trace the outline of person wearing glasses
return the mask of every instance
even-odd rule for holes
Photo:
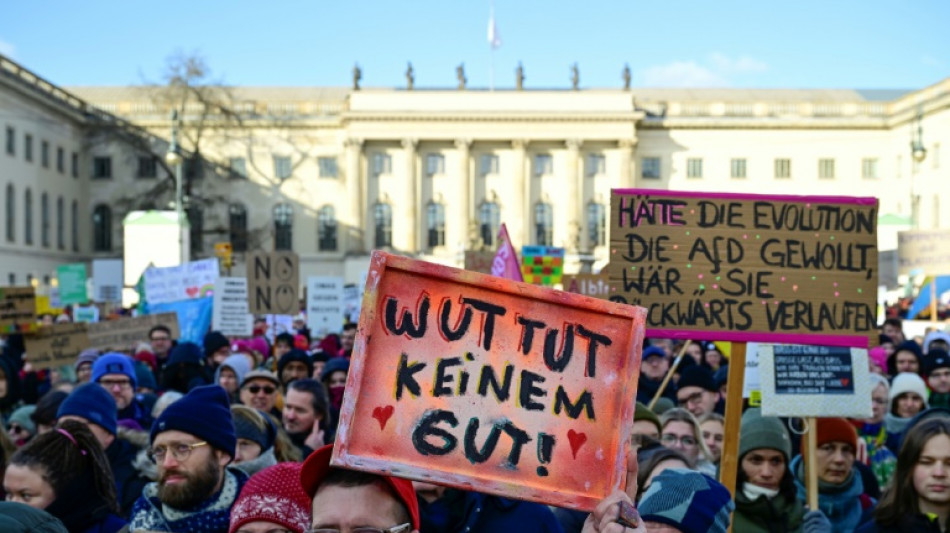
[[[716,468],[712,460],[712,456],[706,445],[701,432],[700,425],[691,412],[681,408],[674,408],[664,413],[661,417],[662,432],[660,440],[663,446],[681,452],[692,464],[694,469],[713,477],[717,475]]]
[[[120,421],[129,420],[133,421],[144,430],[149,430],[152,420],[149,409],[136,397],[135,393],[137,385],[136,374],[132,359],[124,354],[113,352],[100,356],[93,364],[91,381],[98,384],[111,394],[115,401],[118,411],[117,419]]]
[[[159,372],[163,368],[167,360],[174,345],[174,339],[172,339],[170,330],[167,326],[159,324],[151,328],[148,335],[150,345],[155,356]]]
[[[419,503],[411,482],[404,479],[331,467],[330,460],[333,449],[332,443],[319,449],[309,456],[303,464],[300,476],[300,483],[311,501],[312,521],[305,533],[419,533],[420,526]]]
[[[242,404],[272,415],[279,420],[283,414],[276,408],[280,387],[280,383],[276,375],[271,370],[257,369],[246,373],[241,385],[239,395]]]
[[[129,530],[184,533],[228,533],[231,510],[248,479],[245,473],[228,467],[234,458],[237,440],[227,394],[219,385],[198,386],[165,409],[156,421],[151,430],[149,456],[157,467],[158,481],[147,484],[133,508]]]
[[[252,476],[241,492],[232,510],[229,533],[305,533],[311,524],[311,499],[303,489],[300,482],[302,464],[297,462],[287,462],[274,465],[260,471]]]
[[[699,365],[691,365],[682,370],[677,386],[676,395],[677,402],[679,406],[691,412],[697,419],[711,412],[722,412],[719,405],[721,396],[713,378],[712,372],[709,368]]]

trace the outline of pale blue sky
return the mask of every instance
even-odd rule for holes
[[[617,87],[624,62],[632,68],[634,86],[861,88],[921,88],[950,76],[950,0],[778,1],[587,1],[495,0],[496,23],[504,44],[495,53],[496,88],[512,88],[517,61],[524,62],[527,88],[568,88],[571,63],[579,62],[582,87]],[[417,87],[450,87],[455,85],[455,67],[464,61],[470,87],[488,87],[491,55],[486,39],[490,0],[374,0],[339,2],[274,0],[270,1],[170,0],[145,3],[127,0],[4,1],[0,14],[0,51],[59,85],[113,85],[159,80],[165,59],[177,50],[201,52],[219,79],[234,85],[349,85],[354,61],[362,65],[364,86],[403,86],[406,61],[413,62]]]

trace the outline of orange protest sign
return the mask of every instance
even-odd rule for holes
[[[389,474],[505,496],[590,511],[605,497],[624,484],[646,310],[374,251],[370,268],[332,463],[337,466]]]

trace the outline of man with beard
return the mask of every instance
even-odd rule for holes
[[[328,419],[328,409],[326,392],[321,384],[316,380],[308,378],[293,381],[289,384],[282,415],[283,426],[295,446],[301,450],[303,457],[307,457],[315,450],[324,445],[326,438],[320,424]]]
[[[181,533],[227,533],[231,508],[247,479],[246,475],[236,470],[226,468],[235,455],[236,437],[227,394],[219,385],[199,386],[167,408],[155,422],[150,433],[151,447],[149,454],[157,466],[158,481],[148,484],[133,509],[129,530],[159,531]]]

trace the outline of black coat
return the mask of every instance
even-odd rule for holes
[[[117,500],[120,508],[120,516],[128,518],[135,502],[142,494],[144,486],[149,482],[133,464],[139,449],[128,441],[122,438],[116,438],[105,451],[108,460],[115,480]]]

